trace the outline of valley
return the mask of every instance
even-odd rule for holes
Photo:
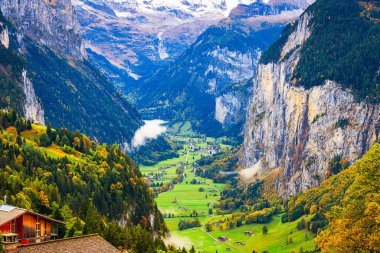
[[[380,0],[58,0],[0,0],[0,253],[57,253],[57,244],[70,246],[64,252],[132,253],[380,253]],[[49,244],[52,250],[42,249]]]
[[[232,220],[234,215],[239,213],[239,209],[229,213],[223,213],[213,206],[220,200],[221,191],[228,185],[224,183],[214,183],[212,179],[200,177],[195,175],[197,163],[202,157],[210,157],[216,153],[222,153],[232,149],[232,146],[223,144],[227,138],[212,138],[186,131],[180,134],[169,134],[168,138],[182,147],[177,151],[178,157],[165,160],[151,166],[140,166],[141,171],[151,188],[160,211],[163,215],[170,234],[165,240],[167,244],[173,244],[178,247],[190,248],[194,246],[196,251],[205,253],[244,252],[251,253],[253,249],[259,252],[290,252],[294,249],[296,253],[302,250],[312,252],[315,248],[314,238],[316,234],[304,229],[298,231],[297,226],[301,219],[309,221],[312,215],[305,216],[289,223],[281,223],[281,214],[275,215],[270,222],[261,224],[243,224],[238,227],[224,227],[221,221]],[[184,221],[191,222],[197,221],[196,226],[183,229],[179,227],[179,223]],[[264,225],[269,229],[267,234],[262,233]],[[287,243],[288,237],[292,237],[292,243]],[[211,225],[208,229],[207,224]]]

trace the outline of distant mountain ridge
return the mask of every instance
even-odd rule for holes
[[[296,18],[302,13],[303,9],[296,5],[280,2],[271,4],[266,4],[260,1],[247,5],[240,5],[231,11],[230,16],[216,25],[209,28],[176,60],[159,69],[154,75],[146,80],[137,90],[136,95],[137,106],[145,117],[155,118],[159,116],[172,122],[183,122],[190,121],[195,130],[213,135],[228,134],[232,136],[238,135],[245,117],[249,93],[249,80],[254,77],[261,53],[267,49],[280,33],[283,26]]]
[[[128,91],[141,79],[148,77],[158,68],[170,61],[175,59],[187,49],[197,38],[203,32],[210,26],[227,17],[231,9],[242,3],[249,4],[256,0],[234,0],[230,1],[220,0],[201,1],[197,0],[182,1],[178,0],[170,1],[155,0],[145,1],[141,0],[131,1],[101,0],[75,0],[73,3],[77,12],[82,28],[83,35],[89,56],[101,71],[105,73],[110,81]]]

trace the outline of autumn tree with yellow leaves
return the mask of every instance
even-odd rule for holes
[[[319,234],[316,241],[317,245],[321,248],[322,252],[335,252],[339,253],[356,252],[366,252],[371,253],[380,252],[380,144],[376,143],[371,149],[362,159],[358,160],[354,166],[355,179],[353,183],[347,191],[341,205],[335,207],[327,215],[329,222],[329,227]]]

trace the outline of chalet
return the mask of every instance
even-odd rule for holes
[[[7,234],[12,233],[17,235],[17,240],[22,244],[36,243],[48,240],[53,239],[57,236],[58,228],[57,224],[64,224],[64,222],[56,220],[46,216],[36,213],[32,211],[16,207],[9,205],[0,205],[0,234]]]
[[[228,241],[228,238],[223,236],[219,236],[218,239],[219,241],[224,242]]]
[[[253,235],[253,232],[249,231],[244,231],[244,233],[243,231],[244,235],[251,236]]]
[[[65,223],[29,210],[16,207],[9,205],[0,205],[0,231],[2,248],[5,253],[54,253],[58,252],[75,253],[89,252],[106,253],[118,253],[119,251],[109,243],[97,234],[78,237],[74,237],[62,239],[57,239],[58,225]],[[6,203],[6,198],[4,202]]]

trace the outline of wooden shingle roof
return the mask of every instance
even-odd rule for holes
[[[24,209],[22,209],[11,206],[4,205],[0,205],[1,209],[0,207],[0,226],[10,221],[15,219],[25,213],[27,211]]]
[[[90,235],[54,240],[45,242],[33,244],[19,246],[17,249],[17,253],[58,253],[56,252],[65,253],[85,253],[89,252],[94,253],[120,253],[120,251],[113,246],[99,235],[95,234],[94,235]]]

